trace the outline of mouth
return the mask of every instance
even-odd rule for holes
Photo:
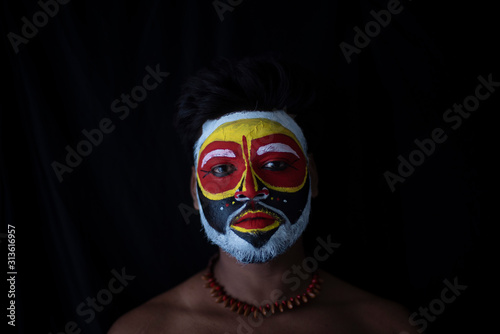
[[[230,227],[235,230],[240,232],[247,233],[251,233],[264,232],[272,230],[277,228],[280,224],[280,218],[271,212],[259,210],[257,211],[253,210],[249,210],[236,217]]]

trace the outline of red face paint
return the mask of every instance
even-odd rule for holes
[[[198,172],[200,183],[204,190],[212,194],[218,194],[230,191],[238,187],[243,174],[245,170],[245,162],[242,155],[241,145],[237,143],[233,142],[216,141],[209,144],[203,151],[200,156],[198,166]]]
[[[303,152],[295,140],[284,134],[274,134],[252,140],[251,147],[251,158],[252,168],[259,179],[270,188],[286,192],[296,192],[303,186],[307,173],[307,162]]]
[[[284,134],[274,134],[251,140],[242,135],[242,143],[218,141],[213,142],[206,146],[201,153],[198,164],[198,173],[201,185],[206,192],[215,195],[219,194],[226,198],[235,194],[239,188],[243,187],[245,191],[256,191],[254,179],[259,179],[266,187],[284,192],[295,192],[301,189],[305,182],[307,174],[307,163],[303,152],[295,140]],[[250,154],[248,154],[248,144],[250,144]]]

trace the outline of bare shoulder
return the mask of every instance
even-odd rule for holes
[[[133,334],[151,333],[158,327],[161,310],[165,309],[169,314],[167,305],[155,304],[150,301],[130,311],[121,317],[116,321],[108,332],[108,334]],[[162,330],[157,332],[162,333]]]
[[[322,276],[326,284],[323,284],[323,291],[329,298],[329,303],[337,308],[339,306],[350,317],[357,318],[360,322],[374,333],[392,333],[396,334],[405,333],[409,334],[417,333],[416,329],[409,324],[409,312],[405,307],[398,303],[381,297],[359,288],[328,273],[323,272]]]
[[[201,273],[193,276],[184,282],[173,288],[155,297],[143,304],[123,315],[116,321],[108,332],[108,334],[136,334],[159,333],[171,333],[176,332],[180,323],[184,324],[197,323],[185,318],[192,316],[197,304],[197,299],[204,295],[200,295],[200,279]],[[193,314],[199,314],[198,311]]]
[[[319,325],[327,327],[326,331],[318,327],[316,332],[331,332],[331,328],[340,333],[350,333],[417,334],[416,330],[408,323],[408,313],[406,309],[397,303],[384,299],[354,286],[323,271],[320,276],[324,279],[320,294],[310,306],[289,314],[284,314],[279,317],[266,320],[264,325],[259,328],[259,332],[273,332],[277,328],[284,328],[293,324],[290,328],[297,332],[308,332]],[[189,333],[219,333],[234,329],[239,324],[233,313],[220,308],[220,304],[215,304],[206,291],[200,278],[204,272],[200,272],[174,288],[163,293],[124,315],[114,323],[108,334]]]

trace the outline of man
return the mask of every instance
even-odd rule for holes
[[[123,316],[111,328],[110,333],[389,333],[395,334],[416,332],[408,323],[408,314],[401,306],[361,290],[321,270],[313,273],[303,269],[298,276],[290,277],[291,269],[300,270],[305,256],[301,235],[308,224],[312,198],[318,195],[318,176],[303,129],[298,125],[299,120],[307,118],[314,106],[314,92],[301,71],[275,58],[245,58],[239,62],[221,61],[191,78],[183,88],[177,118],[177,126],[187,146],[192,150],[193,158],[191,189],[194,207],[200,211],[201,221],[208,239],[221,248],[206,269],[174,288],[154,298]]]

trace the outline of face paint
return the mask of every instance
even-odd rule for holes
[[[307,149],[305,139],[298,125],[284,111],[270,112],[258,112],[238,112],[226,115],[216,120],[207,121],[203,127],[203,132],[194,149],[197,177],[197,193],[202,223],[208,238],[242,263],[266,262],[287,250],[302,233],[308,222],[311,195],[306,153]]]

